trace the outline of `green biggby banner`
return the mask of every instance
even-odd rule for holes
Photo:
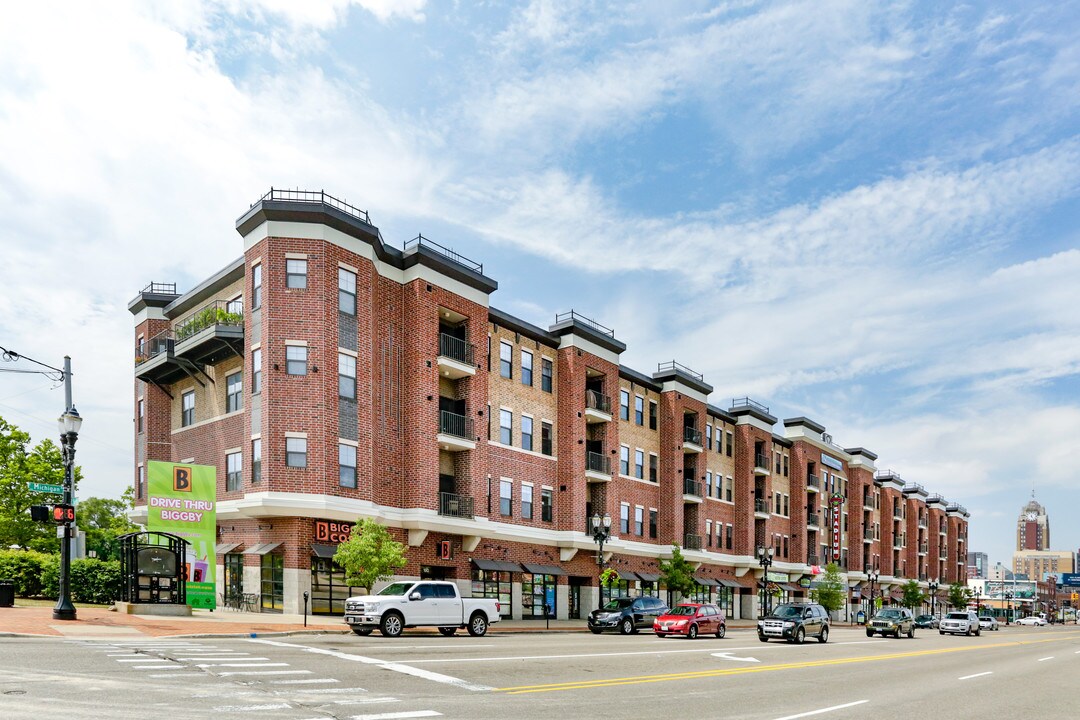
[[[147,468],[148,490],[148,531],[153,532],[165,532],[179,536],[189,543],[185,560],[187,602],[192,608],[216,608],[215,578],[216,560],[216,466],[150,461]]]

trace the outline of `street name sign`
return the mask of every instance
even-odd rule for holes
[[[57,485],[33,482],[28,483],[30,491],[38,492],[42,492],[60,495],[64,493],[62,485]]]

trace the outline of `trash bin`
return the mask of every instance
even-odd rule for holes
[[[14,607],[15,587],[13,580],[8,579],[6,580],[0,580],[0,607]]]
[[[866,612],[860,609],[857,613],[857,623],[860,625],[866,625]]]

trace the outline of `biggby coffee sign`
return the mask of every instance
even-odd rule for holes
[[[314,527],[314,540],[317,542],[338,544],[348,540],[354,527],[354,523],[328,521],[322,520],[316,520]]]

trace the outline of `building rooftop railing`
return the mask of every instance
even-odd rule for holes
[[[178,294],[176,288],[176,283],[160,283],[151,281],[141,292],[148,294],[167,294],[174,295]]]
[[[565,322],[571,322],[576,321],[588,326],[606,336],[614,338],[615,334],[614,330],[606,326],[571,309],[570,311],[556,314],[555,325]]]
[[[907,482],[904,489],[907,490],[925,492],[925,488],[920,484],[912,482]]]
[[[897,480],[903,482],[900,474],[890,469],[888,470],[879,471],[874,474],[875,479],[890,480]]]
[[[667,371],[679,371],[699,381],[703,382],[703,375],[673,360],[665,363],[658,363],[658,374]]]
[[[413,247],[425,247],[429,248],[438,254],[462,266],[479,274],[483,274],[483,265],[453,250],[425,237],[421,233],[420,235],[405,243],[404,248],[406,252]]]
[[[748,397],[742,398],[733,398],[731,405],[731,409],[744,408],[750,408],[769,414],[769,407],[753,400]]]
[[[370,224],[369,213],[354,206],[323,191],[291,190],[271,187],[270,191],[261,197],[252,207],[259,202],[268,201],[283,201],[327,205]]]

